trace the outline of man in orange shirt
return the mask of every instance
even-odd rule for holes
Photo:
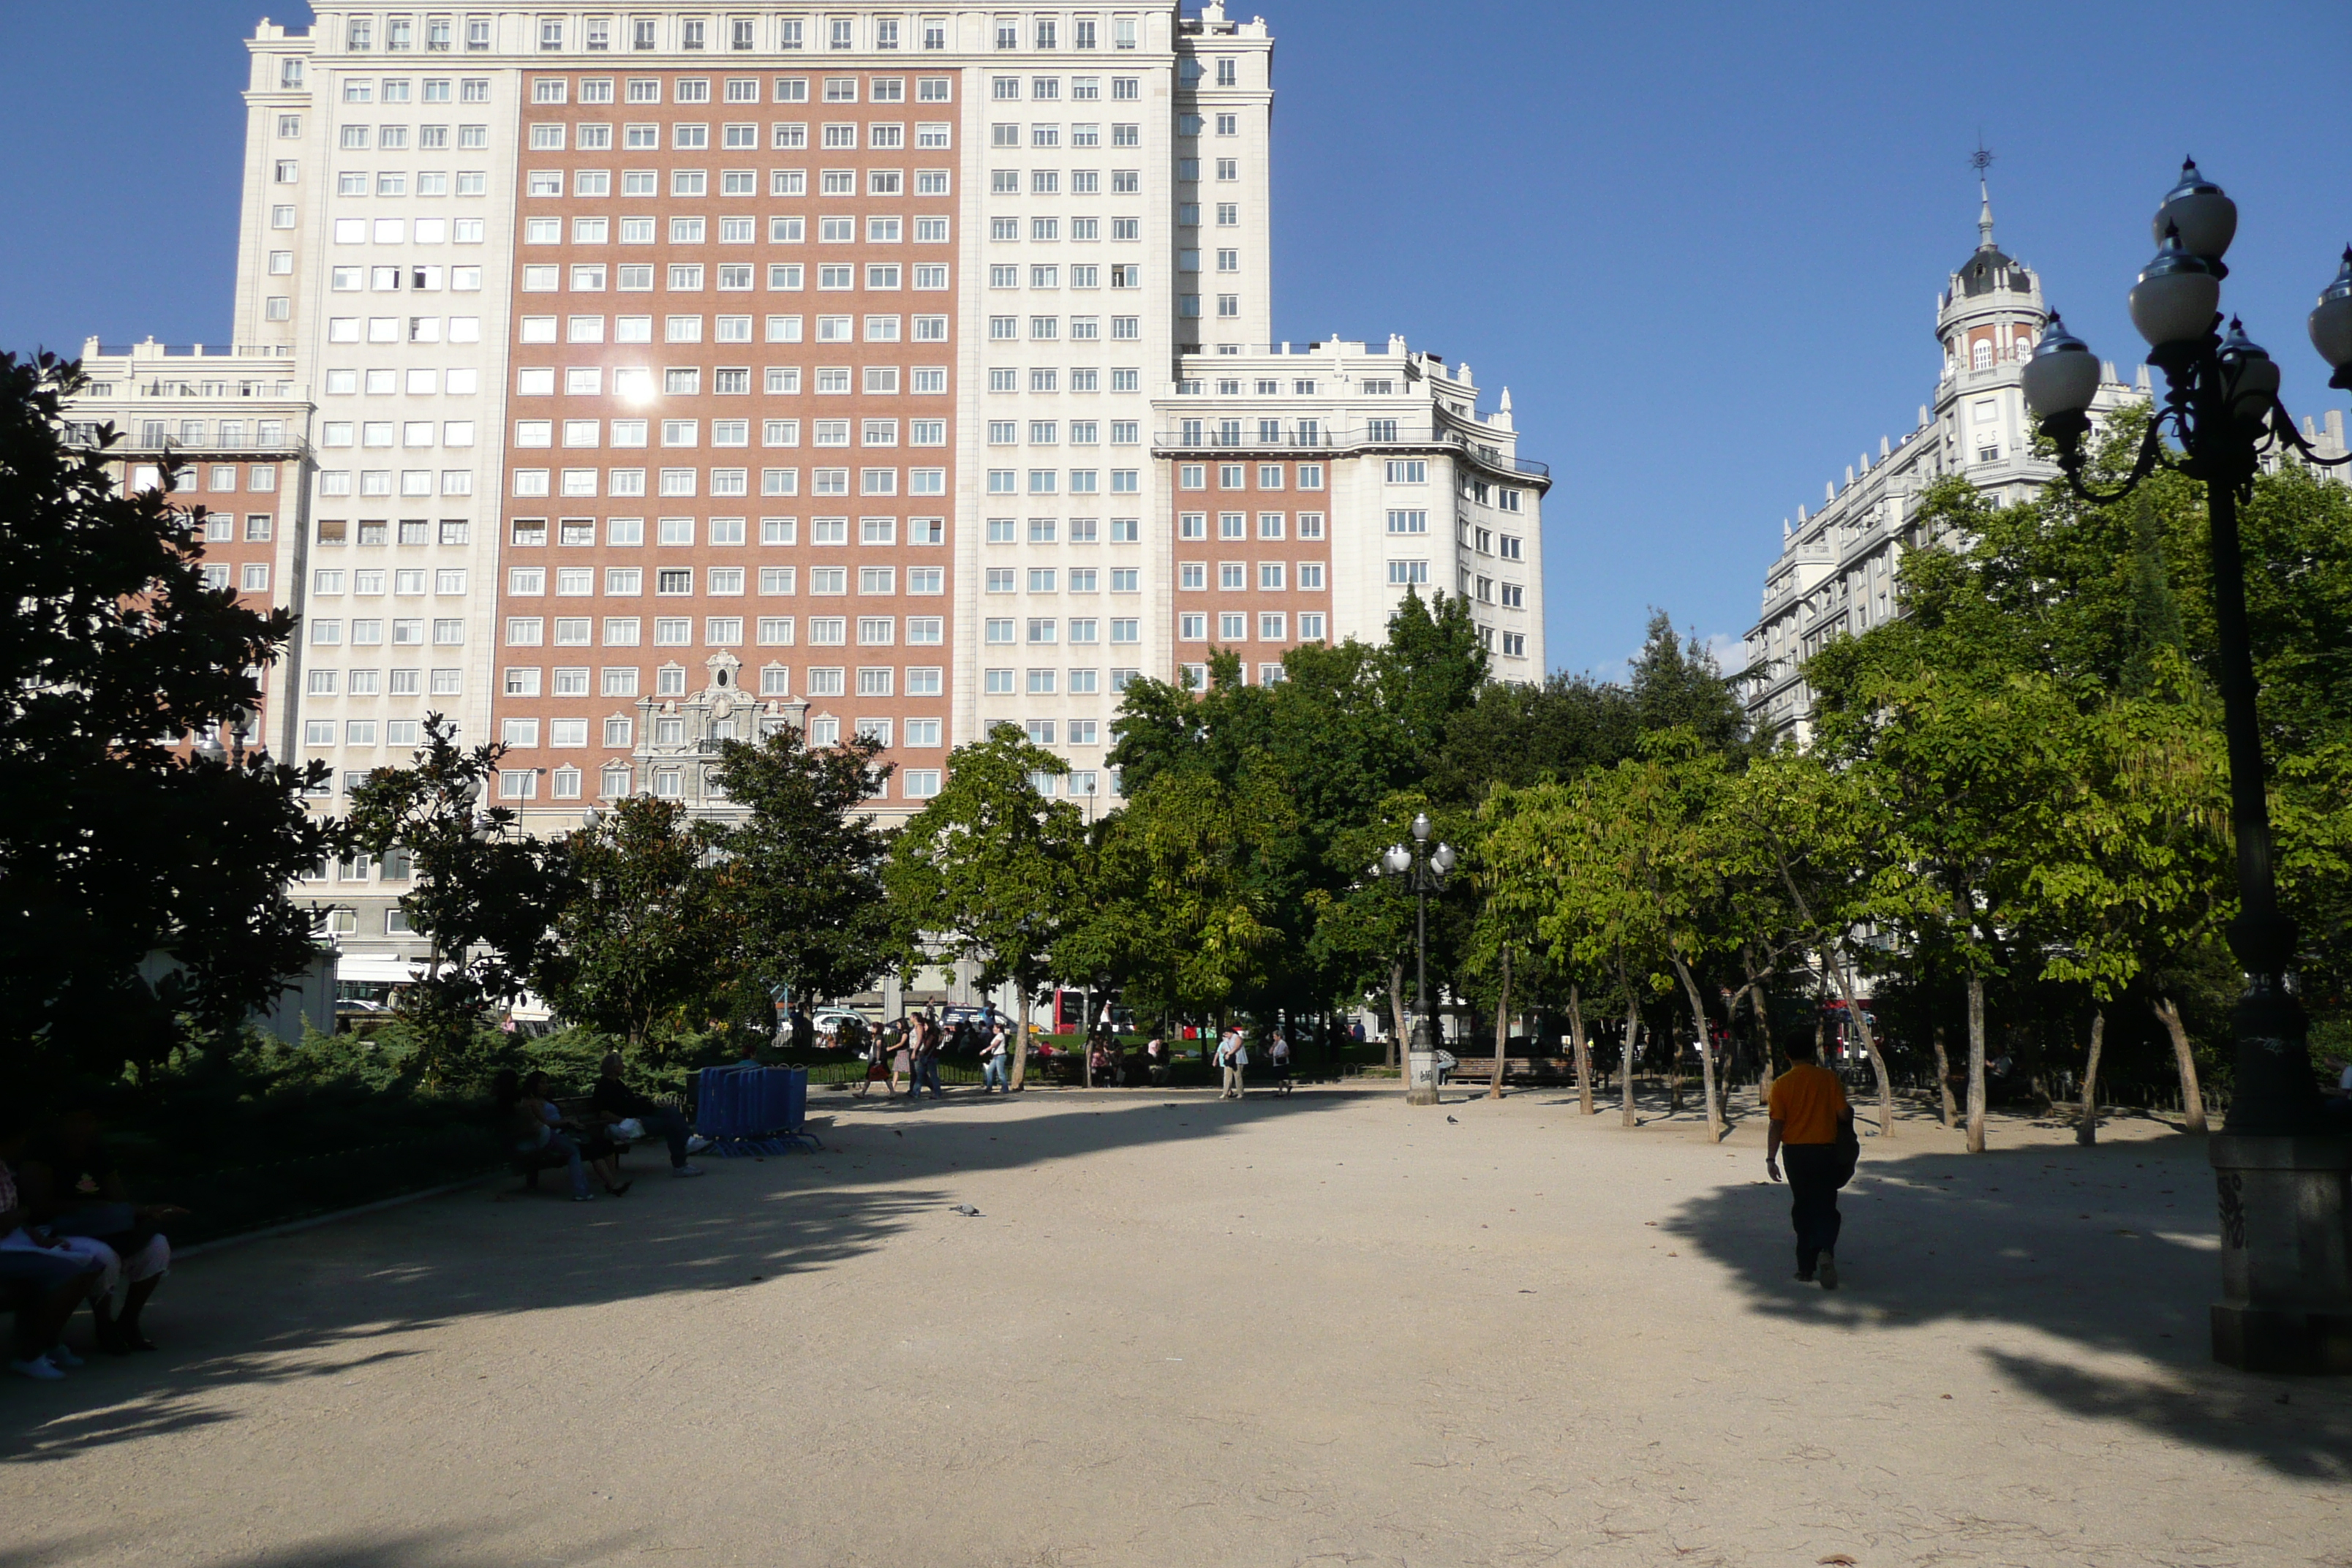
[[[1842,1224],[1836,1195],[1848,1173],[1839,1139],[1842,1123],[1851,1123],[1853,1113],[1838,1077],[1817,1063],[1814,1043],[1799,1038],[1786,1044],[1791,1068],[1775,1080],[1769,1102],[1767,1172],[1776,1183],[1783,1178],[1779,1161],[1785,1146],[1797,1245],[1798,1280],[1811,1282],[1817,1278],[1824,1289],[1838,1288],[1834,1251]]]

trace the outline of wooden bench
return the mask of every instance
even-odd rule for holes
[[[1504,1081],[1549,1086],[1575,1084],[1574,1064],[1571,1058],[1553,1057],[1536,1058],[1515,1056],[1504,1058]],[[1491,1083],[1495,1059],[1492,1054],[1464,1056],[1457,1053],[1456,1064],[1446,1072],[1446,1081],[1454,1087]]]

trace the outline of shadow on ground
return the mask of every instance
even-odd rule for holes
[[[1894,1148],[1868,1144],[1855,1180],[1841,1195],[1845,1230],[1838,1252],[1844,1287],[1834,1295],[1795,1281],[1788,1189],[1759,1181],[1718,1187],[1686,1202],[1661,1227],[1729,1269],[1755,1311],[1784,1321],[1841,1324],[1860,1340],[1876,1332],[1958,1323],[1990,1331],[1987,1366],[2011,1385],[2074,1417],[2129,1424],[2190,1445],[2247,1457],[2285,1475],[2352,1480],[2352,1394],[2341,1382],[2246,1376],[2210,1362],[2207,1307],[2219,1289],[2212,1180],[2202,1139],[2177,1136],[2095,1146],[1998,1149],[1986,1154],[1900,1151],[1900,1133]]]
[[[714,1180],[681,1184],[667,1176],[656,1144],[630,1157],[641,1194],[583,1205],[568,1202],[560,1172],[529,1194],[511,1176],[350,1223],[272,1240],[184,1266],[149,1315],[165,1352],[119,1362],[100,1357],[61,1384],[11,1385],[0,1396],[0,1464],[38,1465],[112,1445],[234,1424],[239,1413],[215,1393],[226,1387],[331,1377],[365,1363],[423,1354],[406,1336],[454,1320],[703,1291],[751,1289],[821,1270],[882,1245],[917,1221],[957,1205],[961,1173],[1041,1166],[1131,1145],[1213,1140],[1241,1122],[1311,1115],[1347,1103],[1343,1092],[1253,1097],[1236,1107],[1205,1095],[1125,1092],[1045,1099],[1054,1115],[994,1114],[997,1103],[940,1117],[935,1106],[827,1095],[812,1108],[812,1124],[827,1146],[822,1153],[712,1162]],[[0,1568],[45,1561],[0,1553]],[[375,1563],[365,1555],[316,1561]]]

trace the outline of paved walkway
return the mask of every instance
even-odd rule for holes
[[[1626,1131],[1547,1091],[1413,1111],[1391,1092],[1318,1090],[1230,1106],[1203,1094],[1064,1092],[909,1109],[825,1094],[826,1156],[716,1163],[701,1183],[653,1174],[619,1203],[519,1196],[509,1182],[194,1259],[178,1271],[150,1320],[165,1352],[89,1368],[61,1385],[0,1385],[0,1568],[65,1564],[391,1568],[554,1563],[887,1565],[1632,1564],[2344,1564],[2352,1558],[2352,1388],[2227,1374],[2205,1360],[2204,1310],[2216,1283],[2211,1189],[2200,1146],[2141,1121],[2086,1152],[2059,1131],[1998,1123],[1995,1154],[1971,1161],[1931,1121],[1866,1142],[1834,1296],[1792,1281],[1783,1190],[1762,1186],[1760,1123],[1712,1149],[1687,1121]]]

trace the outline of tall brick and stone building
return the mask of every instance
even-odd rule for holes
[[[353,5],[322,0],[307,32],[262,22],[248,41],[247,151],[232,342],[224,348],[98,347],[99,383],[74,415],[131,433],[123,462],[225,484],[216,561],[248,592],[300,612],[300,644],[269,677],[257,737],[332,767],[327,810],[372,768],[404,761],[428,712],[508,747],[496,795],[536,829],[560,832],[599,799],[644,791],[725,814],[706,771],[717,740],[799,725],[814,742],[872,733],[895,768],[872,808],[902,815],[939,790],[950,748],[1009,721],[1070,761],[1073,790],[1115,799],[1104,758],[1121,689],[1135,676],[1196,680],[1220,647],[1264,681],[1301,642],[1379,636],[1407,589],[1464,595],[1503,679],[1541,677],[1541,465],[1517,458],[1507,390],[1483,414],[1470,371],[1392,338],[1275,340],[1270,271],[1271,38],[1265,24],[1202,9],[1035,3],[1010,10],[709,5]],[[353,972],[398,967],[403,868],[352,864],[303,890],[331,909]]]

